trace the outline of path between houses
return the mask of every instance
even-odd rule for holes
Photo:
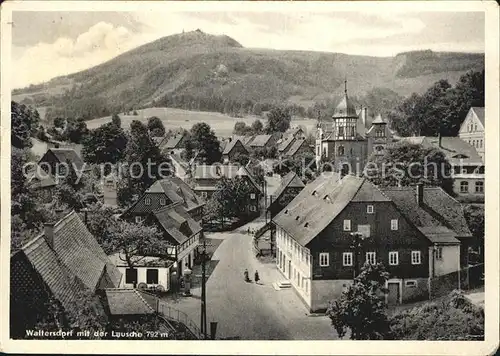
[[[264,224],[258,219],[234,231],[219,233],[206,233],[207,237],[213,239],[224,239],[213,255],[211,260],[219,260],[211,274],[207,282],[207,322],[218,321],[217,338],[238,337],[242,339],[268,340],[335,339],[336,335],[327,317],[310,317],[306,308],[292,289],[276,291],[271,284],[283,278],[273,263],[262,264],[255,258],[252,246],[252,235],[247,234],[248,227],[255,230]],[[200,299],[201,291],[199,287],[192,290],[193,297],[181,297],[178,302],[171,302],[172,307],[185,312],[195,323],[199,324],[200,316]],[[244,282],[242,274],[247,267],[252,281],[257,268],[261,279],[260,284]]]

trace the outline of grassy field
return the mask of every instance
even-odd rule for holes
[[[165,126],[166,130],[179,128],[190,129],[195,123],[204,122],[210,125],[218,137],[226,137],[231,135],[236,122],[240,121],[244,121],[247,125],[251,125],[256,119],[260,119],[265,125],[266,119],[253,116],[249,116],[244,118],[235,118],[220,113],[210,112],[204,112],[190,111],[172,108],[148,108],[141,110],[137,110],[138,116],[126,115],[119,114],[123,127],[128,128],[130,124],[133,120],[138,120],[146,124],[148,118],[152,116],[156,116],[160,118]],[[315,126],[317,121],[308,119],[292,119],[292,126],[302,125],[309,133]],[[87,121],[87,126],[90,130],[96,128],[111,121],[111,116],[101,118]]]

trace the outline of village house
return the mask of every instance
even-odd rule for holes
[[[172,248],[167,251],[157,251],[156,256],[170,258],[177,262],[180,272],[185,265],[191,267],[197,255],[198,243],[203,231],[201,223],[205,201],[201,198],[183,181],[177,177],[169,177],[155,182],[138,200],[121,215],[123,219],[141,222],[158,227],[163,233],[164,238],[171,244]]]
[[[304,139],[306,138],[306,134],[302,128],[297,126],[298,127],[295,127],[287,129],[283,135],[283,138],[288,137],[292,137],[296,139]]]
[[[82,159],[75,150],[67,148],[51,148],[47,150],[37,164],[49,174],[57,178],[58,175],[62,177],[66,175],[66,163],[70,162],[69,163],[73,169],[77,172],[81,172],[85,173],[90,172],[91,168],[86,165]]]
[[[145,256],[135,255],[131,257],[132,269],[127,262],[124,253],[117,252],[109,256],[110,259],[122,274],[124,276],[118,288],[132,288],[147,289],[156,291],[167,292],[170,288],[170,269],[174,262],[170,259],[154,256]]]
[[[484,171],[485,167],[482,159],[474,147],[458,137],[440,137],[420,136],[418,137],[409,137],[401,138],[402,141],[421,145],[427,148],[435,148],[440,150],[445,156],[451,166],[451,177],[453,181],[453,192],[461,199],[471,200],[480,202],[484,201],[484,182],[485,178]]]
[[[25,330],[34,327],[39,317],[45,316],[49,318],[54,317],[46,312],[49,304],[53,304],[52,298],[59,304],[61,308],[70,315],[76,316],[86,299],[81,297],[86,294],[94,296],[98,291],[119,286],[123,276],[106,254],[87,228],[76,212],[72,211],[57,222],[46,224],[43,232],[25,245],[11,256],[10,291],[10,301],[11,337],[25,338]],[[97,298],[91,308],[98,314],[101,306]]]
[[[42,201],[47,203],[53,200],[57,185],[56,181],[54,177],[43,170],[38,166],[28,171],[28,176],[26,180],[28,189],[40,197]]]
[[[255,135],[247,144],[252,150],[269,148],[273,147],[277,144],[277,140],[275,135]]]
[[[281,159],[288,158],[294,158],[298,157],[302,155],[309,155],[314,156],[314,152],[312,148],[308,144],[307,140],[303,139],[293,139],[293,141],[287,150],[281,155],[280,156]]]
[[[171,161],[172,167],[174,171],[174,175],[184,181],[185,180],[189,177],[190,171],[190,166],[189,162],[188,162],[182,158],[181,154],[177,153],[170,153],[169,157]]]
[[[242,142],[239,138],[234,138],[236,139],[229,138],[225,145],[222,153],[222,157],[225,164],[235,161],[233,160],[238,156],[244,156],[249,157],[249,152]]]
[[[466,117],[462,123],[458,134],[460,138],[475,148],[480,157],[484,160],[485,150],[485,111],[484,107],[471,107]]]
[[[234,178],[244,179],[248,182],[252,190],[248,198],[248,202],[246,208],[247,212],[252,213],[258,213],[260,204],[259,203],[262,193],[262,189],[246,168],[233,165],[198,165],[193,169],[192,182],[193,190],[204,198],[208,200],[217,189],[218,182],[223,178],[230,179],[236,179]]]
[[[283,157],[292,146],[296,139],[292,136],[284,136],[283,138],[278,141],[278,149],[277,147],[278,155],[279,157]]]
[[[285,207],[296,197],[305,186],[305,185],[296,173],[291,171],[283,177],[277,189],[273,193],[270,204],[267,209],[271,217],[271,218],[281,211]]]
[[[162,142],[160,145],[160,149],[166,151],[170,152],[176,150],[180,150],[185,148],[185,146],[187,138],[187,133],[183,131],[184,132],[177,132],[170,136],[166,142]]]
[[[390,274],[387,284],[388,292],[385,299],[390,305],[428,298],[430,281],[433,277],[454,272],[460,269],[460,239],[469,239],[471,235],[466,226],[460,204],[445,205],[451,197],[439,188],[425,188],[420,185],[413,188],[398,188],[382,191],[367,180],[353,175],[347,175],[342,178],[339,173],[329,173],[320,176],[304,188],[273,220],[276,227],[277,267],[311,311],[325,310],[329,302],[338,298],[352,281],[355,273],[365,261],[371,263],[383,263]],[[364,238],[362,246],[358,251],[354,246],[354,238]]]

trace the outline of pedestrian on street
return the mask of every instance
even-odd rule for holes
[[[249,275],[249,273],[247,269],[245,269],[244,274],[244,278],[246,282],[250,282]]]
[[[248,227],[247,230],[247,234],[250,235],[250,227]]]
[[[255,272],[254,279],[256,283],[258,283],[260,279],[257,269]]]

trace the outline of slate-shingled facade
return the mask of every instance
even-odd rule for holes
[[[358,232],[367,237],[363,250],[359,253],[359,267],[366,261],[383,263],[390,274],[387,299],[388,303],[398,303],[427,298],[430,280],[434,276],[454,272],[460,268],[460,239],[470,238],[471,234],[463,224],[463,215],[460,205],[452,204],[447,207],[448,214],[439,209],[437,201],[450,198],[439,188],[416,187],[386,190],[381,190],[365,179],[350,175],[341,178],[339,174],[331,173],[322,175],[306,186],[298,196],[272,220],[276,226],[277,267],[289,281],[311,311],[325,310],[329,301],[339,297],[344,289],[352,282],[355,270],[355,256],[352,247],[352,233]]]

